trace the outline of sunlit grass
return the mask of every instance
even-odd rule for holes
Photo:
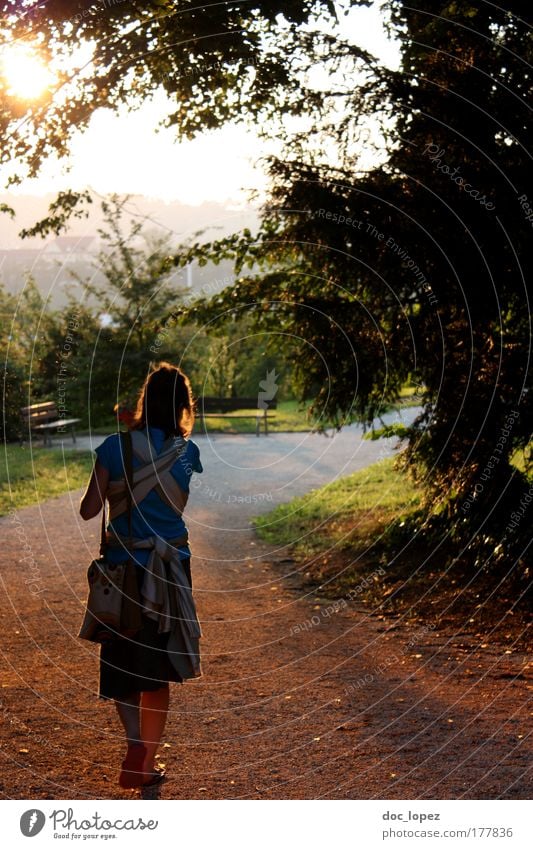
[[[338,549],[346,546],[365,545],[392,521],[419,508],[422,500],[421,492],[405,474],[394,467],[395,458],[387,458],[366,468],[279,506],[267,514],[255,519],[255,525],[261,538],[273,544],[292,544],[295,555],[304,557],[333,546]]]
[[[533,442],[531,442],[523,449],[517,449],[511,458],[511,464],[520,471],[527,475],[529,477],[533,477]]]
[[[308,418],[306,410],[302,408],[296,400],[288,400],[279,403],[276,409],[268,411],[268,426],[269,432],[293,432],[308,431],[314,428],[312,421]],[[249,417],[241,419],[237,418],[211,417],[204,420],[198,418],[195,427],[195,432],[200,434],[212,431],[227,433],[256,433],[256,409],[233,410],[229,415],[244,415]],[[261,433],[264,433],[264,425],[261,421]]]
[[[0,515],[6,515],[10,509],[22,508],[61,494],[69,490],[79,489],[87,482],[94,460],[93,452],[69,450],[63,453],[60,449],[12,445],[3,446],[0,458]]]

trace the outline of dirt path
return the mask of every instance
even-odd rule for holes
[[[414,633],[400,619],[375,616],[351,601],[334,613],[329,603],[301,594],[292,564],[269,552],[246,526],[246,517],[254,505],[215,504],[212,496],[192,501],[190,513],[195,593],[203,630],[203,678],[172,687],[171,710],[161,757],[171,776],[161,791],[161,798],[528,798],[531,793],[531,696],[533,685],[524,655],[489,641],[474,645],[471,638],[420,628]],[[0,520],[2,539],[2,662],[0,703],[2,771],[0,789],[3,798],[133,798],[136,791],[122,791],[115,781],[123,750],[121,731],[112,704],[97,701],[97,648],[76,638],[85,594],[85,569],[97,548],[98,520],[83,524],[77,515],[78,493],[70,493]],[[19,543],[26,543],[27,562]]]

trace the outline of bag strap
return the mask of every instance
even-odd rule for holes
[[[124,462],[126,486],[126,492],[128,519],[129,541],[130,552],[133,546],[132,540],[133,538],[132,527],[132,515],[133,493],[133,456],[132,433],[128,430],[123,435],[124,458]]]
[[[132,531],[133,475],[133,458],[132,435],[130,431],[121,432],[126,485],[126,497],[127,503],[128,523],[130,550],[132,549],[132,543],[133,535]],[[103,558],[107,553],[106,531],[106,502],[104,498],[102,510],[101,532],[100,543],[100,554]]]
[[[106,502],[104,498],[102,509],[101,533],[100,544],[100,556],[103,557],[105,556],[107,548],[106,539]]]

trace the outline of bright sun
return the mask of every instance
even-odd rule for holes
[[[25,100],[37,100],[57,79],[32,47],[24,44],[11,44],[3,47],[0,56],[0,71],[5,83],[8,94]]]

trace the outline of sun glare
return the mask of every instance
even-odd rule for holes
[[[55,82],[56,78],[36,52],[31,46],[23,44],[11,44],[3,47],[0,56],[0,71],[3,78],[7,93],[12,96],[25,100],[37,100]]]

